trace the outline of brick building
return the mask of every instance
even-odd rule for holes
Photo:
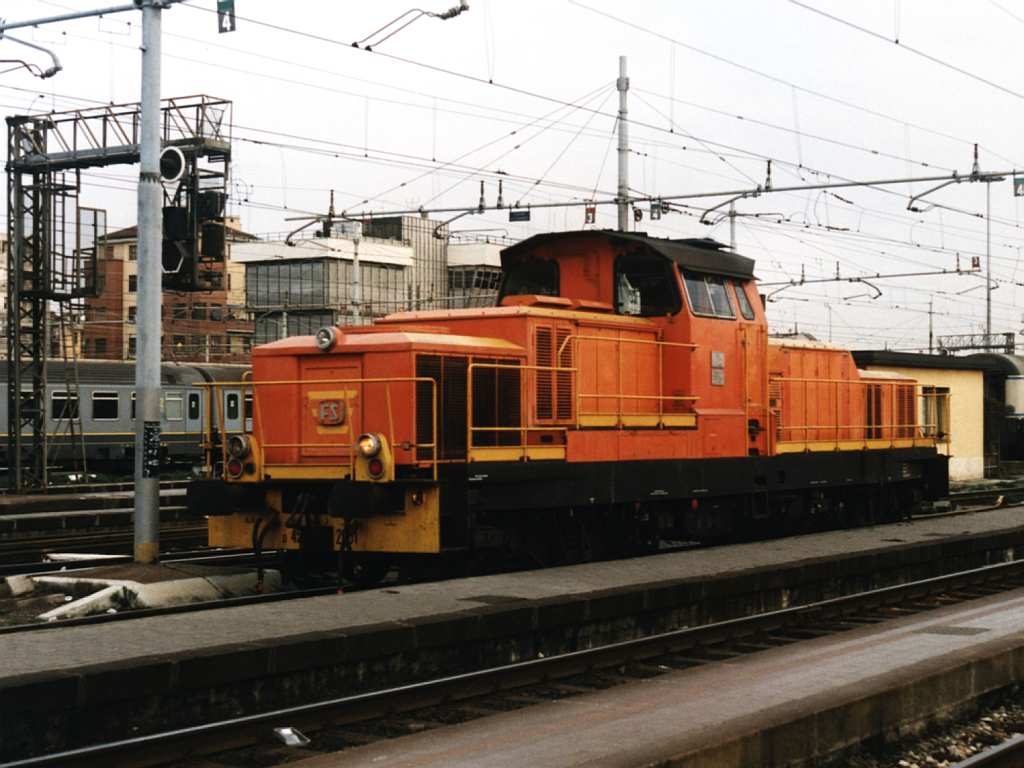
[[[248,362],[252,343],[253,325],[245,311],[245,265],[231,261],[231,244],[257,239],[238,228],[238,222],[229,218],[227,225],[228,260],[214,269],[223,274],[219,290],[186,293],[164,290],[162,304],[162,359],[169,361]],[[81,353],[84,358],[105,359],[132,359],[135,355],[135,321],[137,309],[137,227],[129,227],[109,234],[100,241],[97,258],[97,296],[87,299]]]

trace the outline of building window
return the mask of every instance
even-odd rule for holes
[[[138,284],[138,276],[134,274],[128,276],[128,290],[131,294],[137,292]]]
[[[114,259],[114,247],[110,245],[106,245],[104,249],[104,257],[107,259]]]
[[[128,257],[129,261],[137,261],[137,245],[130,245],[128,249]]]
[[[211,304],[209,308],[209,319],[212,321],[221,321],[223,318],[223,307],[219,305]]]
[[[98,270],[95,279],[95,291],[97,295],[102,294],[105,290],[106,281],[105,280],[105,274]]]
[[[137,305],[130,305],[128,308],[128,324],[136,324],[137,309]]]
[[[941,442],[947,441],[949,436],[950,415],[949,410],[949,395],[951,390],[947,387],[923,386],[921,394],[922,410],[922,429],[925,437],[932,437]]]
[[[173,319],[187,319],[188,315],[188,307],[184,304],[176,303],[173,307]]]
[[[193,320],[204,320],[206,317],[206,304],[202,303],[195,303],[192,308],[192,312],[191,316]]]
[[[137,344],[136,343],[136,336],[130,335],[128,339],[128,353],[129,357],[135,357]]]
[[[226,413],[226,418],[229,420],[237,420],[239,417],[239,397],[237,393],[227,393],[225,399],[226,405],[225,409]]]
[[[173,345],[176,350],[182,350],[185,346],[187,342],[185,335],[173,335]]]
[[[55,420],[66,419],[79,419],[78,396],[76,393],[69,393],[65,391],[53,392],[51,396],[51,419]]]
[[[92,393],[92,416],[93,420],[116,420],[118,417],[118,408],[119,402],[118,393],[114,391],[97,391]]]
[[[94,350],[97,357],[101,356],[106,355],[107,351],[107,338],[96,338],[95,343]]]
[[[164,411],[166,420],[171,421],[181,421],[184,417],[184,400],[181,393],[169,393],[165,396],[164,403]]]
[[[201,412],[200,403],[200,394],[196,392],[191,392],[188,396],[188,419],[194,421],[199,420]]]

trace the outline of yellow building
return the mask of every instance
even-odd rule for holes
[[[984,406],[984,374],[987,367],[983,361],[960,357],[884,351],[854,351],[853,355],[858,367],[868,370],[888,371],[916,379],[922,388],[920,420],[922,424],[934,425],[938,433],[948,433],[949,476],[952,481],[976,480],[985,477]],[[935,399],[926,396],[930,394],[948,395],[946,408],[934,408]]]

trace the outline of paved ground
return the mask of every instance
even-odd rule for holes
[[[657,765],[750,737],[748,757],[766,750],[758,735],[780,724],[801,720],[808,744],[792,746],[809,750],[859,726],[853,721],[870,719],[862,700],[897,690],[911,691],[910,682],[1024,645],[1024,589],[1008,593],[811,641],[774,649],[579,696],[289,764],[295,768],[385,768],[486,766],[493,768]],[[936,685],[934,704],[970,693],[970,686]],[[842,704],[853,705],[833,723],[814,715]],[[899,695],[895,693],[890,712],[899,713]],[[729,765],[731,761],[713,762],[709,765]]]
[[[466,610],[512,598],[532,599],[579,594],[633,584],[735,573],[777,565],[835,559],[841,555],[940,541],[945,537],[1018,529],[1024,522],[1024,506],[981,513],[684,552],[633,559],[401,587],[334,596],[139,619],[130,621],[0,636],[0,680],[33,673],[60,670],[74,671],[81,666],[200,650],[225,644],[267,641],[314,632],[342,630],[376,622],[399,621]]]

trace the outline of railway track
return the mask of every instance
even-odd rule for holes
[[[28,537],[9,540],[0,540],[0,576],[26,572],[20,569],[29,564],[38,564],[42,556],[49,552],[83,552],[105,554],[127,554],[131,552],[133,543],[133,531],[129,528],[110,529],[95,528],[83,531],[52,533],[36,537]],[[205,542],[207,534],[205,521],[161,525],[160,538],[163,543],[176,546],[192,545]]]
[[[0,768],[27,768],[31,766],[90,766],[128,763],[139,766],[166,765],[202,765],[203,756],[217,754],[217,765],[257,765],[272,752],[280,759],[281,744],[273,739],[273,728],[293,728],[314,738],[296,757],[305,757],[320,744],[323,751],[331,751],[526,706],[735,657],[973,599],[1024,586],[1024,561],[1014,561],[708,625],[683,629],[563,654],[373,691],[159,733],[148,734],[6,764]],[[990,766],[1009,764],[992,762],[972,764]]]
[[[952,768],[1018,768],[1024,764],[1024,735],[1018,735],[1000,744],[955,764]]]

